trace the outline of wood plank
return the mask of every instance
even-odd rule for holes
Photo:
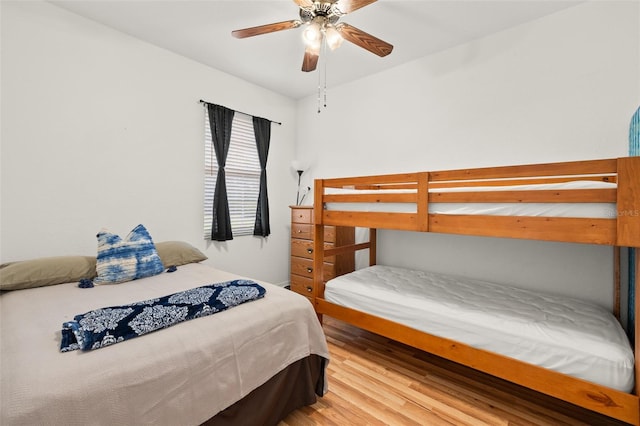
[[[364,190],[411,190],[415,191],[417,188],[417,182],[409,181],[404,183],[394,183],[362,184],[337,185],[330,182],[326,183],[326,187],[331,188],[345,189]],[[341,178],[344,179],[349,179],[347,178]],[[344,184],[344,181],[341,183]]]
[[[370,242],[365,242],[367,243],[362,243],[343,246],[327,249],[324,250],[324,254],[325,260],[329,256],[337,255],[340,254],[353,252],[364,249],[370,249]]]
[[[324,247],[324,226],[315,224],[314,227],[314,235],[312,267],[315,272],[313,274],[313,300],[321,295],[324,295],[324,284],[325,280],[324,259],[323,253]],[[314,213],[314,218],[323,217],[320,214]],[[317,201],[316,206],[317,208]]]
[[[321,215],[315,216],[322,216],[323,223],[331,225],[342,226],[354,226],[355,223],[360,227],[377,228],[406,230],[417,230],[417,213],[400,213],[378,212],[364,212],[324,210]]]
[[[376,228],[369,228],[369,241],[370,245],[369,254],[369,266],[376,265],[377,261],[377,232]]]
[[[418,215],[417,224],[417,230],[423,232],[429,231],[429,219],[428,215],[429,201],[429,191],[428,172],[424,172],[419,174],[418,178],[418,188],[417,211]]]
[[[606,159],[602,160],[594,160],[526,165],[504,166],[498,167],[476,168],[429,172],[429,181],[469,180],[478,179],[492,179],[526,177],[555,176],[578,175],[596,175],[600,174],[605,175],[613,174],[617,172],[617,159]]]
[[[416,203],[418,198],[417,192],[412,193],[385,193],[373,194],[369,193],[365,194],[359,194],[355,193],[347,194],[328,194],[324,195],[324,202],[327,203]]]
[[[535,203],[617,203],[617,192],[615,188],[599,188],[595,189],[540,190],[530,190],[510,191],[504,190],[494,191],[434,192],[429,193],[428,200],[432,202],[466,203],[482,202],[495,203],[520,203],[524,202]],[[415,193],[382,193],[376,194],[372,193],[328,194],[324,196],[324,203],[418,203],[418,198],[427,192],[417,192]]]
[[[492,415],[461,399],[444,394],[436,395],[428,388],[420,389],[419,382],[412,380],[408,381],[396,372],[390,370],[387,360],[381,360],[385,369],[380,369],[373,365],[364,365],[363,360],[349,360],[345,362],[355,372],[349,375],[342,374],[348,381],[356,383],[370,394],[377,392],[374,396],[386,401],[393,401],[393,405],[386,403],[392,407],[407,414],[402,408],[406,400],[412,400],[417,407],[425,408],[430,411],[440,413],[441,417],[453,420],[455,424],[488,425],[507,424],[504,420]],[[412,418],[420,424],[420,418]]]
[[[594,181],[612,183],[617,183],[617,175],[614,174],[610,175],[588,176],[550,177],[523,178],[513,179],[486,179],[471,181],[459,181],[459,180],[447,182],[437,181],[430,182],[430,188],[450,188],[454,187],[499,186],[534,185],[541,184],[550,184],[571,182],[576,180],[585,181]]]
[[[613,305],[612,312],[618,321],[620,322],[621,316],[620,318],[621,300],[621,283],[620,279],[621,247],[615,246],[612,247],[613,251],[614,273],[613,280],[614,278]]]
[[[635,248],[635,290],[634,306],[629,307],[634,310],[634,317],[636,320],[636,325],[634,328],[634,338],[635,368],[635,373],[634,394],[640,394],[640,328],[638,325],[638,318],[640,318],[640,300],[638,296],[638,284],[640,281],[640,249]]]
[[[581,189],[559,190],[533,190],[511,191],[491,191],[461,192],[449,192],[429,193],[429,202],[466,203],[616,203],[617,197],[616,189]]]
[[[414,185],[417,183],[418,175],[417,173],[402,173],[396,174],[375,175],[350,177],[323,179],[325,187],[336,188],[345,188],[352,187],[357,185],[362,186],[371,185],[375,186],[382,185],[387,185],[413,183]]]
[[[317,225],[322,224],[323,216],[321,213],[324,209],[324,203],[323,198],[325,181],[322,179],[315,179],[314,184],[314,206],[313,223]]]
[[[640,247],[640,157],[625,157],[618,160],[618,175],[619,179],[618,188],[617,210],[618,222],[618,245],[630,247]]]
[[[565,241],[594,244],[615,245],[616,241],[616,219],[545,217],[517,216],[456,215],[440,214],[429,214],[429,228],[431,232],[454,234],[526,239],[553,241]]]
[[[346,321],[360,328],[383,335],[413,347],[503,379],[525,386],[529,388],[614,418],[634,424],[640,422],[640,404],[637,396],[618,391],[558,373],[497,354],[486,352],[458,342],[421,332],[405,326],[355,310],[342,307],[328,302],[323,299],[316,299],[316,309],[318,313]]]

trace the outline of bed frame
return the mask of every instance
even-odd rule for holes
[[[619,298],[619,247],[640,247],[640,156],[613,159],[399,174],[315,180],[314,192],[314,305],[320,319],[327,315],[439,356],[619,420],[640,425],[640,356],[635,358],[635,386],[632,393],[626,393],[444,338],[428,334],[388,320],[329,302],[324,299],[323,261],[325,257],[369,248],[369,264],[376,265],[376,228],[388,229],[609,245],[615,248],[615,312],[618,316]],[[428,214],[428,204],[433,202],[462,203],[486,202],[505,203],[616,203],[616,214],[609,218],[593,218]],[[524,191],[520,190],[477,192],[429,192],[430,188],[497,186],[565,182],[577,180],[592,180],[617,183],[616,188]],[[369,241],[341,247],[325,248],[323,227],[328,225],[369,228]],[[365,203],[409,203],[415,205],[415,213],[399,213],[378,209],[374,212],[332,209],[326,210],[327,203],[348,203],[358,205]],[[331,194],[329,188],[345,188],[361,190],[366,193]],[[635,326],[635,354],[640,347],[640,327]],[[640,302],[636,297],[634,309],[636,319],[640,314]],[[640,250],[635,250],[635,263],[640,266]],[[636,268],[635,282],[640,281],[640,272]]]

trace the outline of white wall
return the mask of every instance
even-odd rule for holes
[[[545,18],[413,62],[347,85],[332,88],[329,81],[328,107],[318,114],[315,95],[299,101],[296,157],[313,163],[311,170],[304,175],[304,185],[310,185],[313,178],[402,172],[617,157],[627,155],[629,120],[640,102],[640,11],[638,2],[595,1],[570,8]],[[607,306],[611,306],[612,251],[610,247],[385,231],[380,234],[379,263],[429,269],[537,288],[586,298]]]
[[[146,224],[156,241],[175,239],[188,241],[206,252],[212,264],[230,271],[282,284],[288,280],[289,210],[296,183],[288,167],[293,156],[312,162],[313,168],[303,176],[303,185],[312,184],[311,178],[625,156],[629,118],[640,102],[640,76],[639,8],[637,2],[589,2],[534,22],[399,67],[342,87],[329,86],[328,108],[317,114],[315,95],[296,102],[62,10],[45,2],[2,2],[1,134],[0,261],[61,254],[94,254],[96,232],[104,226],[123,235],[140,222]],[[432,269],[576,295],[610,305],[611,251],[609,247],[381,231],[380,262]],[[284,126],[273,126],[268,169],[272,235],[266,240],[244,236],[227,243],[206,244],[201,237],[202,112],[200,98],[283,122]]]
[[[294,149],[296,106],[292,100],[181,57],[40,1],[18,2],[2,1],[2,64],[1,195],[0,262],[43,256],[74,254],[94,254],[97,249],[95,235],[103,226],[124,236],[140,222],[150,230],[155,241],[180,240],[188,241],[205,252],[213,265],[229,271],[276,283],[288,282],[289,210],[297,184],[289,169]],[[202,238],[203,110],[199,98],[284,123],[281,127],[273,124],[268,172],[272,235],[265,240],[255,237],[239,237],[230,242],[206,244]]]

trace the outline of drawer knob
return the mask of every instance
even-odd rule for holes
[[[300,229],[297,230],[298,233],[302,233],[302,230]]]
[[[308,273],[312,273],[313,272],[313,268],[309,267],[308,266],[307,271]]]
[[[306,288],[308,292],[312,292],[313,289],[311,288],[313,287],[307,286]]]
[[[307,251],[310,255],[311,254],[313,253],[313,249],[312,248],[308,248]]]

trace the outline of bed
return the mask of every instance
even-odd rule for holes
[[[314,305],[319,316],[328,315],[445,358],[625,422],[639,425],[638,367],[633,355],[638,346],[632,348],[615,317],[619,312],[619,247],[640,247],[640,157],[611,159],[342,178],[316,179],[314,191]],[[614,313],[599,312],[593,317],[589,307],[577,301],[557,303],[536,313],[524,310],[538,295],[527,295],[518,301],[508,300],[506,304],[520,303],[521,318],[510,318],[492,299],[487,307],[474,306],[464,315],[456,305],[449,314],[441,307],[467,298],[476,287],[480,294],[489,294],[483,283],[462,281],[463,292],[430,307],[416,293],[427,292],[425,283],[415,284],[416,277],[425,271],[390,270],[382,272],[376,258],[376,232],[378,228],[412,231],[609,245],[614,247],[616,265]],[[579,332],[595,317],[605,326],[592,334],[613,338],[596,343],[592,352],[613,353],[617,366],[598,377],[582,374],[586,371],[603,368],[600,360],[577,360],[574,354],[562,354],[546,359],[540,355],[550,349],[537,350],[519,336],[508,336],[503,329],[493,329],[488,339],[479,340],[477,326],[479,312],[489,322],[489,328],[501,322],[512,328],[537,328],[536,315],[548,316],[546,309],[556,309],[563,318],[567,310],[574,310],[579,316],[570,320],[569,330],[546,329],[540,333],[585,339]],[[324,283],[322,266],[323,257],[369,249],[369,267]],[[344,247],[324,248],[323,227],[328,225],[369,228],[369,240]],[[431,292],[436,295],[446,295],[455,277],[445,277]],[[427,311],[426,317],[412,318],[407,313],[413,309]],[[453,321],[468,315],[472,324],[455,326]],[[512,292],[493,287],[494,298]],[[558,369],[557,360],[564,357],[573,361]],[[408,290],[399,286],[400,281],[413,282]],[[585,362],[582,372],[574,371],[578,362]],[[516,340],[523,344],[519,350],[512,346]],[[638,313],[638,303],[630,309]],[[497,334],[506,340],[500,343]],[[639,342],[637,333],[632,341]]]
[[[312,403],[326,391],[325,369],[329,356],[325,339],[316,315],[307,299],[283,288],[263,282],[258,283],[266,290],[263,297],[202,318],[198,318],[103,348],[85,351],[60,352],[61,325],[77,314],[104,307],[151,299],[208,284],[237,280],[237,276],[197,262],[177,266],[176,270],[120,284],[81,288],[74,282],[2,292],[0,296],[1,333],[1,425],[63,424],[101,425],[106,424],[179,424],[184,425],[275,424],[295,408]]]

